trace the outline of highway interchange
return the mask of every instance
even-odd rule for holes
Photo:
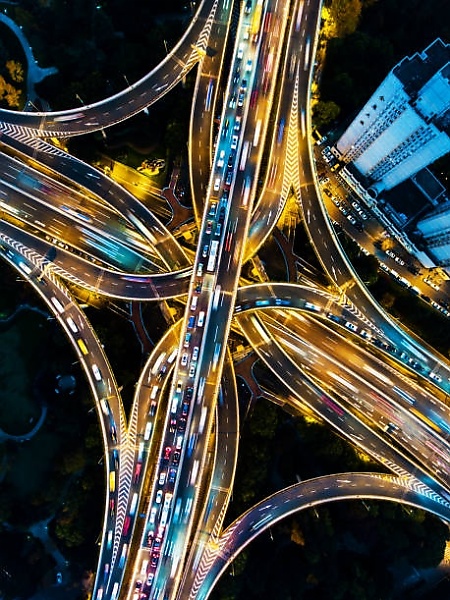
[[[314,162],[310,130],[310,90],[320,19],[320,2],[310,0],[289,2],[261,0],[241,4],[237,26],[232,29],[233,2],[204,0],[181,41],[150,74],[110,99],[75,110],[53,113],[0,112],[1,214],[0,242],[2,257],[15,267],[46,301],[66,333],[84,367],[98,411],[107,459],[105,511],[102,540],[93,599],[206,598],[221,572],[253,537],[287,514],[318,502],[357,497],[389,498],[419,506],[446,520],[450,518],[449,442],[450,420],[446,399],[450,390],[450,364],[394,322],[370,296],[344,254],[324,204]],[[259,357],[290,390],[284,401],[297,411],[305,406],[361,449],[392,470],[394,475],[346,474],[302,483],[263,501],[223,532],[222,525],[232,490],[238,452],[239,414],[233,363],[226,341],[232,327],[245,337]],[[45,138],[72,136],[103,129],[133,115],[159,100],[198,63],[189,140],[191,189],[198,232],[196,256],[191,255],[153,213],[111,177],[47,142]],[[132,411],[125,415],[118,387],[99,340],[64,281],[98,294],[123,300],[159,300],[186,297],[185,318],[170,327],[154,349],[138,380]],[[331,282],[327,289],[312,281],[309,285],[262,283],[244,285],[240,267],[257,252],[272,231],[292,193],[303,215],[311,242]],[[213,122],[220,113],[220,127]]]

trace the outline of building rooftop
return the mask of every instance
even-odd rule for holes
[[[405,57],[399,64],[394,67],[393,72],[403,85],[406,91],[410,96],[414,97],[423,86],[434,74],[440,70],[450,62],[450,44],[445,44],[439,37],[420,53],[416,53],[411,57]]]

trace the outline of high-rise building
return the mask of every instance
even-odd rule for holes
[[[450,151],[450,44],[445,44],[441,39],[437,39],[421,53],[405,58],[393,68],[336,144],[342,162],[351,163],[367,180],[373,195],[392,188],[416,173]]]

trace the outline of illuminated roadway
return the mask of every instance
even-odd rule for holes
[[[242,262],[259,248],[275,224],[292,188],[302,208],[312,241],[331,277],[342,287],[356,277],[340,250],[317,192],[309,145],[309,87],[319,19],[319,3],[294,3],[290,21],[287,3],[254,2],[249,14],[242,10],[225,92],[217,140],[213,140],[213,112],[220,101],[217,82],[221,79],[230,3],[202,3],[184,38],[159,68],[123,93],[93,106],[56,115],[3,112],[1,161],[6,174],[0,186],[3,219],[0,240],[4,255],[46,300],[74,345],[89,378],[101,422],[107,459],[104,533],[93,598],[142,598],[207,597],[221,567],[214,567],[208,580],[208,561],[212,551],[227,543],[220,530],[231,493],[238,448],[239,423],[233,369],[226,343],[233,318],[257,353],[285,381],[289,379],[295,405],[305,404],[358,445],[420,489],[419,505],[448,519],[448,416],[446,408],[415,388],[412,381],[419,375],[432,385],[428,376],[438,367],[443,379],[438,386],[448,390],[448,365],[401,332],[358,286],[351,286],[353,304],[339,307],[345,294],[283,286],[276,291],[271,284],[238,289]],[[199,235],[194,265],[166,228],[140,202],[106,175],[46,143],[36,141],[32,134],[72,135],[106,127],[145,108],[174,85],[199,60],[200,66],[190,132],[191,167],[196,148],[199,168],[190,170]],[[165,335],[152,354],[140,378],[128,424],[111,370],[81,310],[65,289],[58,276],[100,293],[123,299],[163,299],[188,293],[185,318]],[[336,326],[346,350],[332,361],[326,346],[335,334],[324,329],[330,310],[341,320]],[[346,485],[333,495],[321,492],[321,502],[339,495],[365,495],[367,482],[345,476]],[[353,377],[346,361],[353,354],[368,367],[363,379]],[[308,365],[295,349],[305,334],[312,341]],[[392,344],[420,363],[412,369],[393,354]],[[389,393],[391,385],[413,396],[415,413],[405,405],[405,397]],[[271,135],[271,158],[261,172],[265,134]],[[232,550],[232,556],[252,537],[253,520]],[[369,414],[375,388],[380,397],[370,421],[361,417],[360,405]],[[377,376],[380,357],[391,366],[387,382]],[[309,321],[286,312],[291,307],[312,313]],[[387,479],[388,495],[399,499],[395,481]],[[277,90],[271,71],[279,68],[282,75]],[[285,513],[267,514],[267,527]],[[363,354],[361,342],[378,355]],[[275,115],[270,128],[267,116],[272,106]],[[255,311],[275,305],[264,317]],[[264,178],[261,195],[256,185],[261,174]],[[108,243],[114,244],[115,256],[108,256]],[[442,515],[429,502],[441,502]],[[319,366],[326,359],[328,378]],[[372,339],[386,346],[374,350]],[[358,390],[358,398],[349,398],[352,388]]]

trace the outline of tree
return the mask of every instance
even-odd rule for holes
[[[15,82],[19,83],[23,82],[24,78],[24,70],[22,65],[19,61],[9,60],[6,63],[6,67],[11,78]]]
[[[319,128],[330,124],[337,118],[340,113],[340,107],[333,101],[320,101],[313,107],[313,120],[315,127]]]
[[[354,32],[358,25],[361,12],[361,0],[333,0],[333,1],[330,7],[330,15],[336,26],[336,33],[337,37],[344,37]]]

